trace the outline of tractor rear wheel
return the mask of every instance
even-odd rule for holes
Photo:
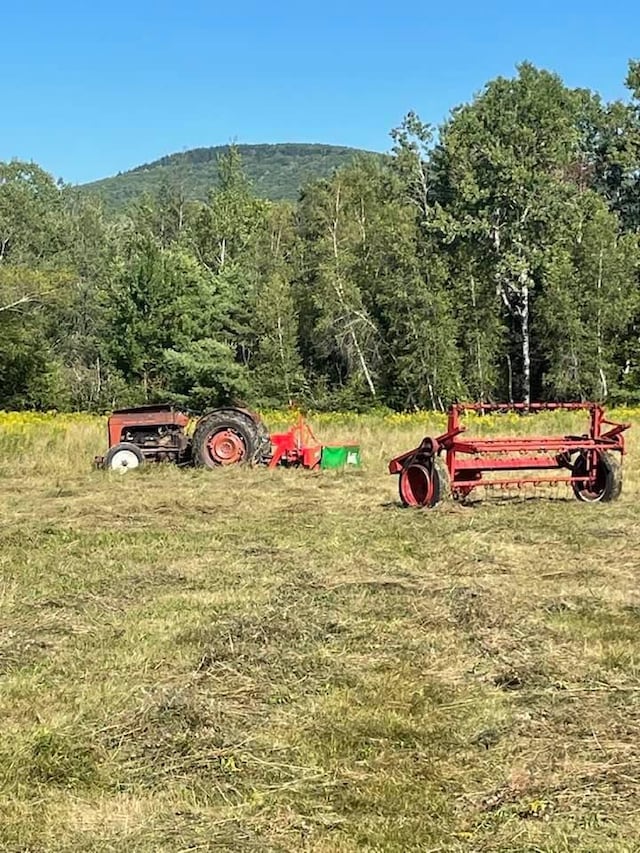
[[[198,421],[193,438],[192,456],[195,464],[201,467],[213,468],[259,461],[265,450],[265,441],[268,446],[268,434],[262,422],[239,410],[221,409],[212,412],[204,416]]]
[[[403,469],[399,478],[399,495],[404,506],[423,507],[432,508],[448,497],[450,490],[449,474],[445,464],[440,457],[434,457],[430,463],[412,462]]]
[[[620,496],[622,486],[622,471],[620,463],[613,454],[606,452],[599,452],[597,458],[594,482],[575,482],[571,484],[576,498],[581,501],[590,503],[614,501]],[[586,453],[581,453],[573,464],[572,471],[572,477],[586,477],[589,472],[588,460]]]
[[[138,446],[132,443],[126,442],[121,442],[111,447],[107,452],[104,459],[104,469],[117,471],[124,473],[129,470],[137,468],[143,465],[144,461],[144,455]]]

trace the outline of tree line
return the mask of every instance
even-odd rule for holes
[[[188,201],[177,186],[166,185],[117,215],[106,214],[99,199],[58,183],[34,163],[0,162],[0,408],[105,410],[118,405],[170,399],[198,410],[232,400],[263,407],[296,402],[318,408],[442,408],[454,400],[600,399],[621,402],[640,401],[640,62],[629,63],[628,100],[607,103],[591,90],[566,88],[559,76],[523,63],[514,77],[493,79],[468,103],[456,108],[437,133],[411,112],[392,133],[392,151],[386,156],[361,156],[326,179],[309,182],[296,203],[273,203],[254,196],[235,147],[219,159],[219,179],[205,201]]]

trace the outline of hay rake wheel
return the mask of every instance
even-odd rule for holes
[[[400,474],[399,481],[399,496],[404,506],[435,507],[449,496],[450,492],[449,474],[445,464],[439,457],[435,456],[430,459],[414,462],[404,468]]]
[[[609,502],[618,498],[622,488],[622,473],[620,464],[610,452],[592,453],[578,455],[572,469],[573,475],[576,479],[572,484],[573,491],[577,499],[586,503]],[[582,481],[576,478],[586,477],[586,480]]]

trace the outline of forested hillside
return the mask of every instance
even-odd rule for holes
[[[394,154],[387,158],[363,155],[324,178],[307,182],[299,202],[272,202],[255,194],[243,165],[241,151],[232,147],[218,158],[210,190],[194,201],[173,184],[162,184],[117,215],[106,212],[100,199],[60,185],[35,165],[16,162],[0,164],[0,407],[103,409],[136,401],[172,399],[203,408],[231,398],[269,407],[296,400],[318,408],[388,406],[399,409],[443,406],[453,399],[600,399],[631,402],[640,399],[640,63],[631,62],[628,77],[629,102],[604,103],[593,91],[568,89],[558,77],[525,63],[514,78],[488,82],[472,102],[456,108],[436,134],[412,113],[392,133]]]
[[[82,189],[100,196],[109,210],[118,211],[145,193],[155,194],[164,186],[172,187],[189,200],[206,200],[208,192],[218,184],[218,158],[228,155],[229,145],[194,149],[181,153],[176,153],[117,175],[84,185]],[[366,153],[353,148],[316,144],[300,144],[291,143],[275,145],[241,145],[235,146],[242,159],[244,170],[255,195],[271,200],[296,200],[301,188],[311,180],[328,177],[337,169],[351,163],[358,154]]]

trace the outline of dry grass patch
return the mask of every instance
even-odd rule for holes
[[[640,553],[638,440],[632,431],[623,497],[616,505],[583,507],[560,488],[519,495],[481,495],[469,505],[450,504],[433,511],[402,511],[384,463],[438,424],[354,417],[318,429],[328,442],[353,438],[362,444],[366,464],[360,472],[310,474],[300,471],[231,470],[215,473],[159,467],[117,477],[90,470],[91,457],[103,449],[103,424],[83,419],[53,430],[45,421],[19,437],[0,436],[0,715],[0,850],[25,851],[293,850],[584,851],[633,851],[640,836],[638,735],[640,720],[640,599],[637,582]],[[562,424],[547,418],[542,425],[555,432],[575,429],[562,414]]]

